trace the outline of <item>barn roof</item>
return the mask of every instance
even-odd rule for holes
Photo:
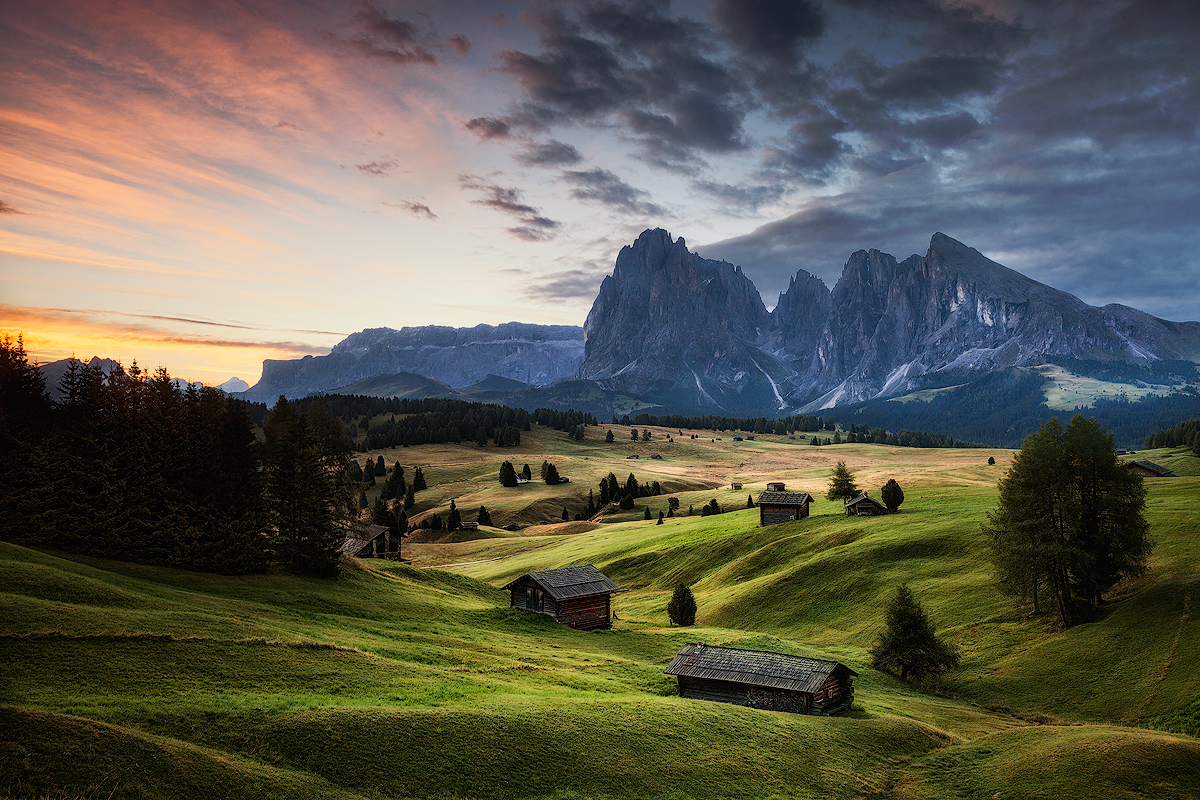
[[[846,502],[845,505],[850,506],[857,505],[864,502],[870,503],[880,508],[885,508],[884,504],[878,500],[869,496],[868,494],[864,493]]]
[[[763,651],[740,649],[693,643],[689,643],[680,650],[663,672],[667,674],[713,680],[718,680],[811,693],[818,691],[831,674],[840,667],[853,676],[857,676],[856,672],[835,661]]]
[[[1167,468],[1145,459],[1141,459],[1130,462],[1127,466],[1131,467],[1135,465],[1143,468],[1161,477],[1178,477],[1174,472]]]
[[[567,599],[610,593],[619,591],[620,587],[591,564],[547,570],[529,572],[506,585],[503,589],[509,589],[527,577],[535,582],[556,601]]]
[[[346,537],[340,548],[341,552],[351,555],[356,555],[364,547],[389,530],[388,526],[372,525],[355,526],[346,531]]]
[[[808,493],[775,491],[763,491],[756,500],[756,504],[761,505],[765,504],[770,505],[801,506],[810,503],[812,499]]]

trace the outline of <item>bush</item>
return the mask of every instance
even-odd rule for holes
[[[904,493],[898,483],[894,479],[891,479],[882,487],[881,492],[882,501],[890,513],[897,513],[899,506],[904,502]]]
[[[667,610],[671,623],[680,626],[689,626],[694,624],[697,608],[695,600],[690,588],[683,584],[679,584],[674,591],[672,598],[668,604]]]

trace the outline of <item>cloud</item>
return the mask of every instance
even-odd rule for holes
[[[664,213],[662,208],[642,198],[648,198],[649,194],[626,183],[610,171],[598,168],[584,171],[564,171],[561,176],[563,181],[576,187],[571,191],[571,197],[588,202],[594,202],[644,216],[652,216]]]
[[[464,126],[467,130],[483,140],[508,138],[511,133],[511,126],[505,119],[493,117],[477,117],[466,122]]]
[[[29,213],[20,210],[4,201],[0,201],[0,214],[22,214]]]
[[[545,142],[529,142],[514,154],[515,161],[525,166],[540,166],[544,167],[567,166],[582,162],[582,156],[573,145],[552,139]]]
[[[464,58],[469,52],[472,44],[463,33],[441,38],[428,18],[417,21],[391,16],[368,2],[356,16],[363,34],[349,42],[361,53],[369,57],[387,60],[400,65],[417,64],[438,65],[438,54],[449,48]]]
[[[783,66],[795,66],[802,57],[802,47],[820,37],[825,31],[824,15],[819,5],[803,0],[715,0],[710,9],[709,14],[717,30],[744,56],[755,59],[765,59]]]
[[[435,221],[437,217],[426,204],[409,201],[401,200],[393,202],[383,201],[382,205],[404,211],[417,216],[424,216]]]
[[[376,176],[386,176],[390,174],[390,170],[394,169],[399,163],[395,160],[384,160],[362,164],[355,165],[357,169],[365,174]]]
[[[611,269],[610,267],[595,266],[589,269],[576,268],[543,275],[534,280],[523,281],[525,288],[524,295],[527,299],[542,302],[569,300],[592,300],[596,297],[600,284]]]
[[[520,224],[507,229],[509,233],[526,241],[545,241],[552,238],[552,231],[562,224],[542,215],[538,209],[523,202],[521,191],[514,187],[503,187],[482,177],[473,175],[459,175],[459,182],[463,189],[483,192],[483,198],[471,201],[476,204],[485,206],[509,215],[516,219]]]

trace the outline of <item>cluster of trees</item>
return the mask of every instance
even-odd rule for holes
[[[562,431],[572,431],[583,426],[595,426],[599,424],[596,418],[593,414],[577,411],[572,409],[565,411],[539,407],[535,409],[530,418],[534,423]]]
[[[1196,455],[1200,457],[1200,418],[1185,421],[1169,429],[1161,429],[1145,438],[1144,449],[1150,449],[1180,447],[1186,446],[1191,448]]]
[[[660,495],[662,491],[659,481],[654,481],[649,484],[641,484],[631,472],[624,483],[619,482],[611,471],[599,484],[599,508],[615,501],[621,509],[628,510],[633,509],[637,498]],[[592,508],[592,495],[589,491],[589,508]]]
[[[520,432],[530,430],[530,415],[523,410],[492,404],[438,398],[416,399],[383,398],[333,394],[295,401],[301,411],[317,401],[325,406],[330,414],[340,418],[349,428],[348,433],[354,437],[360,429],[367,432],[357,444],[358,451],[435,443],[474,442],[478,445],[513,446],[520,444]],[[371,425],[369,419],[387,414],[387,420]]]
[[[810,415],[800,415],[771,419],[763,417],[741,418],[710,415],[698,416],[672,415],[655,415],[640,413],[631,418],[627,414],[619,419],[614,414],[611,424],[626,426],[658,426],[680,430],[686,428],[720,431],[743,431],[756,434],[789,435],[799,431],[835,430],[832,417],[826,418]]]
[[[1054,416],[1027,438],[1004,478],[999,481],[1000,500],[984,527],[998,584],[1004,593],[1032,600],[1034,612],[1039,614],[1041,598],[1048,596],[1056,606],[1063,627],[1088,619],[1108,591],[1123,579],[1144,574],[1152,546],[1143,512],[1146,494],[1142,478],[1125,467],[1116,456],[1113,439],[1096,420],[1076,415],[1065,429]]]
[[[357,517],[354,488],[349,479],[350,444],[340,422],[314,403],[306,414],[282,398],[265,422],[265,442],[256,439],[248,405],[217,390],[192,385],[182,390],[163,368],[149,375],[136,365],[107,372],[75,361],[60,381],[61,401],[52,403],[40,369],[29,364],[21,339],[0,341],[0,481],[5,487],[0,504],[0,529],[8,539],[110,558],[232,574],[261,570],[274,560],[302,573],[334,574],[347,525]]]

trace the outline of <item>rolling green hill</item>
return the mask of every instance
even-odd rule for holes
[[[604,446],[602,426],[581,443],[538,429],[512,449],[430,446],[385,453],[386,462],[420,459],[431,482],[425,509],[482,502],[504,514],[538,516],[524,509],[577,497],[611,469],[673,481],[685,509],[716,497],[730,513],[643,523],[641,506],[666,507],[665,495],[598,525],[546,526],[504,538],[405,546],[417,565],[356,561],[334,582],[275,574],[227,577],[54,554],[0,543],[0,797],[89,797],[570,798],[757,798],[1200,797],[1200,632],[1195,611],[1200,476],[1148,481],[1154,550],[1148,575],[1117,592],[1098,620],[1059,633],[994,591],[978,528],[1011,452],[955,451],[844,445],[819,448],[771,438],[742,443],[681,438]],[[679,699],[662,668],[683,643],[696,640],[837,658],[858,672],[854,712],[830,719]],[[908,582],[938,627],[963,650],[963,665],[935,686],[917,687],[870,669],[867,651],[880,628],[884,603],[898,582]],[[507,606],[503,583],[526,570],[592,562],[619,583],[614,631],[582,633]],[[817,493],[835,459],[847,460],[868,488],[895,474],[907,493],[900,515],[849,519],[819,498],[809,520],[762,528],[744,500],[772,478]],[[536,465],[549,457],[574,483],[502,490],[494,469],[503,458]],[[665,605],[677,582],[690,583],[700,608],[696,628],[669,627]],[[1180,451],[1139,453],[1156,461],[1192,462]]]

